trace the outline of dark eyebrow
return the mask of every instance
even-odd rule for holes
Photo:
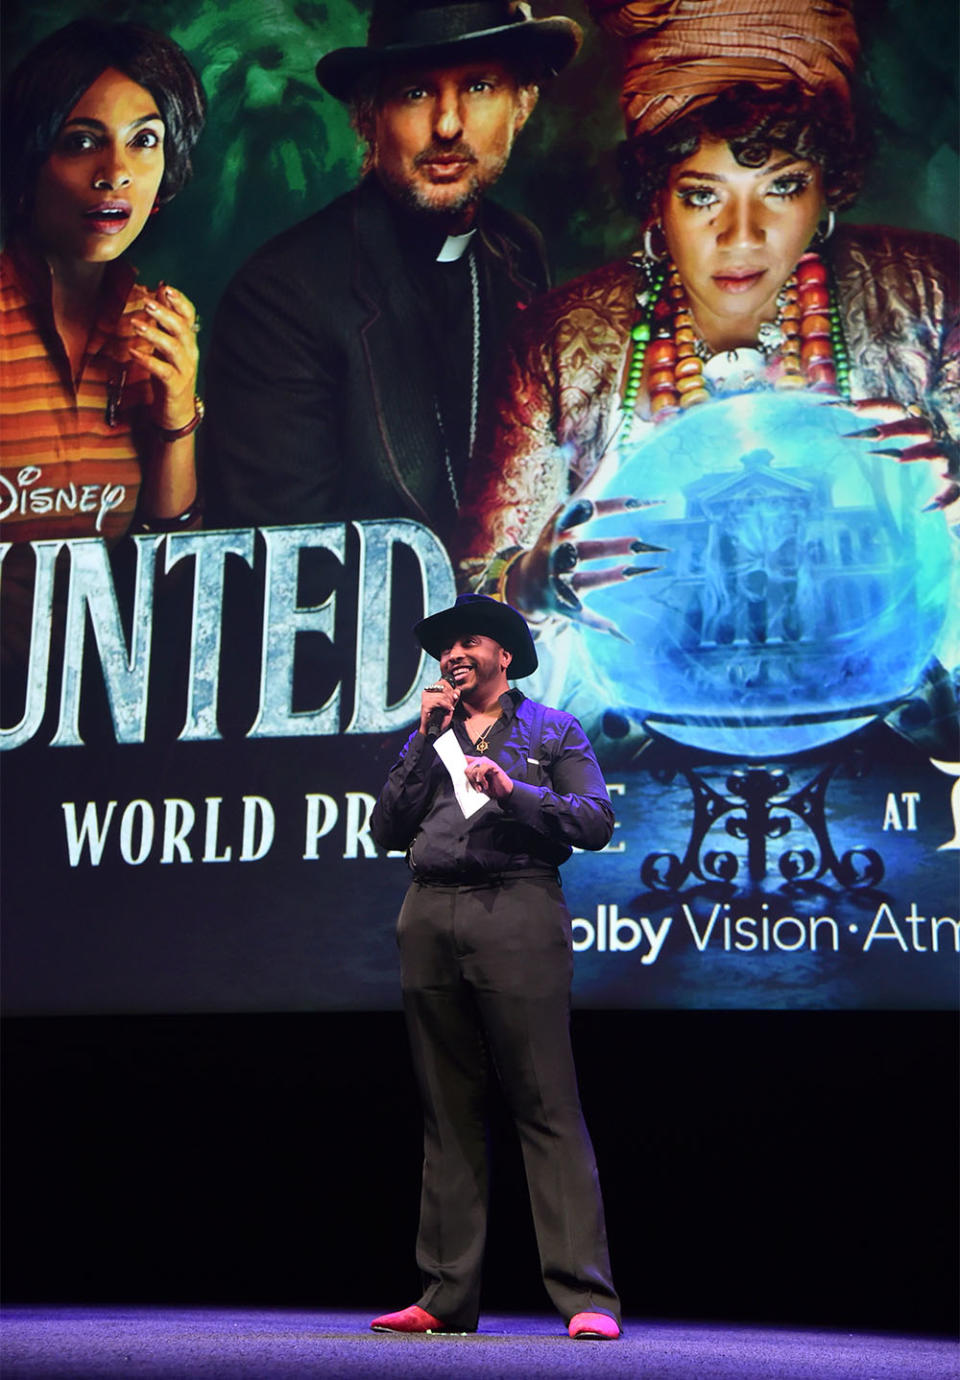
[[[811,161],[799,155],[790,155],[770,166],[755,170],[756,176],[767,176],[798,163],[807,163]],[[727,180],[725,176],[705,171],[699,172],[694,169],[689,169],[677,175],[678,182],[688,178],[703,182],[723,183]]]
[[[429,72],[418,73],[403,73],[385,77],[382,84],[382,90],[387,93],[401,92],[412,89],[426,88],[429,84]]]
[[[79,126],[94,129],[98,131],[105,131],[107,127],[103,122],[87,117],[75,117],[65,121],[63,128]],[[159,112],[155,111],[139,117],[130,123],[126,128],[136,128],[151,121],[164,121]]]
[[[704,172],[699,172],[691,169],[678,174],[677,180],[691,179],[699,181],[720,182],[727,180],[721,175]]]
[[[763,170],[766,174],[771,174],[797,163],[809,163],[812,161],[799,155],[788,156],[777,163]]]

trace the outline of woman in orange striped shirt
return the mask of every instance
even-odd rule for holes
[[[198,79],[178,45],[143,26],[86,19],[61,28],[34,48],[15,71],[4,93],[2,189],[8,244],[0,259],[0,519],[3,539],[18,545],[38,538],[99,536],[115,542],[135,519],[156,528],[188,526],[195,520],[196,482],[193,434],[203,412],[195,393],[198,360],[195,310],[184,294],[162,283],[153,293],[135,282],[135,271],[121,259],[155,210],[177,192],[190,175],[190,153],[202,127],[206,103]],[[5,583],[19,574],[5,561]]]

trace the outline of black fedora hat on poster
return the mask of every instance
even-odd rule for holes
[[[327,54],[317,63],[316,74],[321,87],[341,101],[350,101],[359,80],[385,68],[424,61],[466,63],[482,51],[538,65],[544,76],[556,74],[571,61],[580,46],[582,31],[573,20],[560,16],[534,20],[529,5],[512,0],[471,0],[467,3],[438,4],[414,0],[374,0],[366,47],[343,47]]]

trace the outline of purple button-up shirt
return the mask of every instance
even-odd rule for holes
[[[599,765],[581,725],[571,714],[539,706],[514,689],[500,697],[502,716],[488,733],[487,757],[496,762],[514,782],[514,790],[504,800],[493,800],[467,820],[456,800],[450,775],[429,741],[418,730],[410,737],[379,795],[371,820],[371,834],[383,848],[406,849],[415,876],[439,880],[473,880],[509,872],[549,871],[567,860],[574,847],[592,850],[602,849],[613,835],[614,814]],[[452,728],[467,755],[478,755],[460,715],[455,713]],[[531,740],[538,718],[543,717],[538,743]]]

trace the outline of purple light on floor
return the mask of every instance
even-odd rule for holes
[[[380,1310],[377,1305],[364,1312],[282,1310],[32,1306],[7,1308],[0,1316],[0,1370],[5,1380],[103,1380],[107,1377],[183,1380],[195,1376],[216,1379],[326,1376],[344,1380],[470,1380],[474,1377],[615,1377],[619,1380],[880,1380],[956,1380],[960,1373],[960,1350],[953,1340],[915,1336],[627,1319],[623,1337],[617,1342],[571,1342],[558,1316],[493,1315],[482,1318],[478,1333],[468,1336],[400,1336],[370,1333],[369,1320]]]

